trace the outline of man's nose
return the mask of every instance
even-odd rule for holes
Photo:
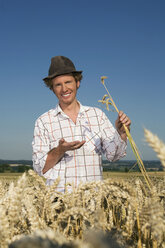
[[[64,93],[67,89],[67,86],[68,85],[64,84],[62,86],[62,90]]]

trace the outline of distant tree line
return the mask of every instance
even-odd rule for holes
[[[16,173],[28,171],[28,170],[32,168],[26,165],[11,166],[8,164],[1,164],[0,167],[0,173],[6,173],[4,172],[12,173]]]
[[[4,160],[0,160],[0,173],[8,172],[15,173],[24,172],[30,170],[28,169],[32,169],[32,161],[24,160],[13,161],[8,160],[9,163],[7,163],[7,159],[4,163],[2,161]],[[103,160],[103,171],[109,171],[124,172],[132,171],[140,171],[138,165],[136,165],[132,170],[132,167],[136,161],[122,161],[110,162],[106,160]],[[144,161],[144,164],[147,171],[163,171],[163,168],[160,162],[161,161]],[[21,163],[22,161],[22,165]]]

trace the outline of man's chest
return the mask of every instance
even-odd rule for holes
[[[92,144],[98,144],[100,143],[101,135],[101,127],[99,123],[97,118],[77,118],[76,123],[76,124],[69,118],[65,118],[67,119],[55,120],[50,123],[47,123],[48,137],[51,147],[57,146],[61,138],[64,138],[67,142],[71,142],[77,140],[81,141],[84,140],[86,141],[86,146],[88,143],[88,146]]]

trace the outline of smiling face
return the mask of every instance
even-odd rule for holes
[[[62,109],[67,106],[68,106],[77,102],[76,97],[77,89],[79,88],[80,82],[76,82],[74,77],[70,75],[60,75],[62,76],[58,76],[53,79],[52,80],[52,89],[55,94],[59,100],[59,103]]]

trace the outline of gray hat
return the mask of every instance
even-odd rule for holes
[[[47,77],[43,79],[45,82],[48,81],[48,80],[58,76],[63,75],[70,73],[82,73],[82,71],[76,71],[76,69],[73,63],[69,58],[62,56],[56,56],[52,58],[51,59],[51,64],[49,68],[49,72]]]

